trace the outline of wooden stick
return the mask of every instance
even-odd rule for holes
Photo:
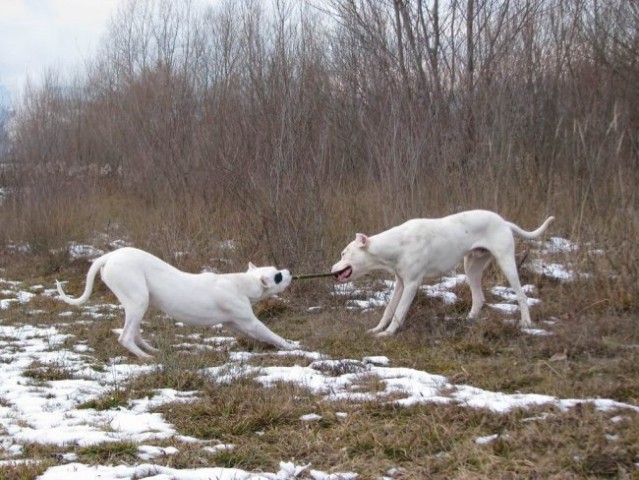
[[[306,279],[319,278],[324,277],[335,276],[335,274],[333,273],[320,273],[318,274],[310,274],[294,275],[293,274],[292,279],[296,280],[299,279]]]

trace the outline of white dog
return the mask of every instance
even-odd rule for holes
[[[251,304],[285,290],[291,282],[291,273],[287,270],[278,270],[273,267],[256,268],[252,263],[246,273],[217,274],[209,273],[192,274],[181,271],[148,253],[134,248],[125,247],[96,258],[88,271],[84,293],[77,299],[67,296],[57,280],[57,288],[61,298],[66,302],[73,305],[83,304],[89,299],[97,272],[100,271],[102,279],[123,305],[125,313],[124,327],[119,339],[120,344],[139,357],[150,358],[141,348],[154,352],[158,351],[141,338],[140,327],[143,317],[149,306],[155,306],[174,319],[191,325],[208,326],[220,323],[259,341],[284,349],[291,350],[297,346],[272,332],[254,315]]]
[[[520,285],[515,258],[515,247],[513,232],[527,239],[539,237],[555,218],[550,216],[536,231],[528,232],[505,220],[496,213],[483,210],[474,210],[459,213],[438,219],[414,219],[371,237],[358,233],[355,239],[341,252],[341,260],[333,266],[331,271],[340,282],[355,279],[375,270],[383,270],[395,274],[395,288],[379,324],[368,332],[383,336],[392,335],[401,327],[410,305],[424,277],[435,277],[450,271],[463,257],[465,270],[472,297],[472,306],[468,317],[473,320],[477,317],[485,301],[481,286],[482,273],[490,261],[494,257],[517,296],[521,312],[521,326],[529,326],[531,321],[526,297]]]

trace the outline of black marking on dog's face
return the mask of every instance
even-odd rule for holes
[[[274,276],[274,280],[276,284],[278,284],[283,280],[283,276],[281,272],[279,272]]]

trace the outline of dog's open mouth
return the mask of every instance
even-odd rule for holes
[[[351,276],[352,272],[352,266],[348,266],[343,269],[333,274],[338,282],[343,282],[345,281]]]

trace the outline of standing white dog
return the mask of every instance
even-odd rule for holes
[[[154,352],[158,350],[149,345],[141,336],[140,327],[143,317],[150,305],[156,307],[174,319],[191,325],[208,326],[220,323],[259,341],[284,349],[290,350],[297,347],[271,331],[254,315],[251,304],[284,291],[292,281],[289,270],[278,270],[273,267],[256,268],[252,263],[246,273],[215,274],[206,272],[197,274],[183,272],[152,255],[139,249],[125,247],[96,258],[88,271],[84,293],[77,299],[65,295],[60,283],[56,281],[58,292],[64,301],[73,305],[83,304],[89,299],[97,272],[100,271],[102,279],[123,305],[125,313],[124,327],[119,339],[120,344],[139,357],[150,358],[141,348]]]
[[[515,247],[513,232],[527,239],[538,238],[555,218],[550,216],[536,231],[528,232],[505,220],[496,213],[483,210],[473,210],[459,213],[438,219],[414,219],[371,237],[358,233],[355,239],[343,250],[340,261],[333,266],[331,271],[340,282],[355,279],[375,270],[384,270],[395,275],[395,288],[379,324],[368,332],[383,336],[392,335],[401,327],[411,303],[424,277],[435,277],[448,272],[463,259],[467,280],[471,290],[472,304],[468,317],[473,320],[477,317],[485,301],[481,286],[482,274],[493,256],[516,294],[521,312],[521,326],[530,326],[531,322],[527,299],[521,287],[514,255]]]

